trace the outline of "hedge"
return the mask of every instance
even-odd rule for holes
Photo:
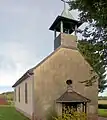
[[[107,109],[107,104],[98,104],[98,108],[101,109]]]

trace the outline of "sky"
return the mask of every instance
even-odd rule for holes
[[[29,69],[36,65],[38,63],[49,54],[53,51],[53,32],[49,31],[49,28],[57,15],[61,13],[63,8],[63,3],[59,0],[44,0],[46,1],[40,0],[0,0],[0,93],[5,91],[12,90],[11,86]]]
[[[37,64],[44,58],[52,52],[53,50],[54,41],[53,36],[54,36],[52,31],[49,31],[49,28],[57,16],[58,15],[60,15],[63,9],[63,3],[59,0],[0,0],[0,93],[13,90],[11,87],[27,70],[33,67]],[[72,11],[72,15],[73,15],[76,20],[78,16],[77,11]]]

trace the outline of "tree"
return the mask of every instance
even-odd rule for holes
[[[80,16],[81,21],[86,22],[92,22],[93,20],[96,21],[96,25],[100,26],[101,27],[106,28],[107,24],[107,13],[106,15],[107,7],[107,2],[104,0],[91,0],[93,1],[85,0],[72,0],[74,1],[70,1],[69,4],[72,10],[73,9],[78,9],[80,12],[79,16]]]
[[[99,84],[99,92],[103,92],[103,91],[107,86],[105,85],[106,83],[105,76],[106,78],[105,70],[106,72],[105,67],[104,65],[103,67],[103,61],[101,61],[101,57],[103,57],[103,55],[102,55],[97,52],[95,52],[96,50],[96,45],[92,45],[91,43],[88,42],[90,41],[82,40],[80,41],[79,42],[79,46],[78,44],[79,49],[83,54],[85,58],[90,64],[94,70],[99,76],[98,80]],[[91,86],[93,82],[94,84],[96,77],[97,76],[91,76],[93,77],[89,80],[83,81],[83,84],[85,81],[86,85],[85,83],[86,86]]]
[[[98,83],[99,81],[99,92],[103,92],[103,90],[107,87],[106,82],[107,84],[107,80],[105,80],[106,74],[105,75],[107,64],[107,13],[106,15],[107,7],[107,3],[103,0],[95,0],[91,1],[87,0],[75,0],[68,2],[70,6],[71,9],[78,9],[79,11],[79,16],[81,21],[83,22],[87,22],[89,24],[86,27],[81,33],[83,37],[81,41],[79,41],[79,48],[80,50],[84,55],[87,60],[93,68],[95,71],[99,76]],[[93,81],[91,80],[90,80],[91,82]]]

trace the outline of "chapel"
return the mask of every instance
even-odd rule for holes
[[[97,115],[98,105],[98,77],[95,77],[93,84],[89,86],[85,84],[84,83],[83,81],[89,80],[94,76],[98,76],[95,72],[91,66],[86,60],[83,55],[79,50],[78,47],[77,30],[82,24],[82,22],[80,21],[75,20],[68,8],[66,3],[64,0],[64,9],[60,16],[59,14],[52,24],[49,29],[50,30],[54,32],[54,48],[53,52],[44,59],[38,64],[32,68],[27,71],[17,82],[13,85],[15,93],[15,108],[26,116],[32,119],[32,115],[36,120],[47,120],[47,116],[52,113],[50,111],[54,109],[58,114],[59,115],[63,115],[61,114],[65,111],[64,110],[63,108],[68,106],[72,108],[75,108],[76,111],[80,110],[84,112],[89,116],[90,116],[90,120],[97,120],[98,114]]]

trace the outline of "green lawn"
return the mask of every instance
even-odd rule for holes
[[[21,114],[22,113],[17,112],[13,106],[9,106],[5,105],[7,106],[3,105],[5,106],[0,106],[0,120],[30,120]],[[105,109],[100,109],[98,110],[99,116],[106,117],[107,117],[107,110]]]
[[[103,117],[107,117],[107,109],[100,109],[98,110],[99,116]]]
[[[0,106],[0,120],[30,120],[15,110],[15,108],[11,106]]]

